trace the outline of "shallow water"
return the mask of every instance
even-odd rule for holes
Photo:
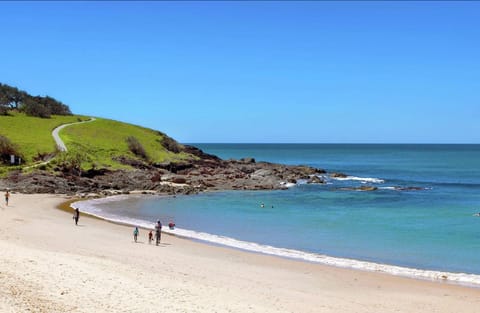
[[[328,185],[300,184],[285,191],[239,191],[206,193],[192,196],[164,197],[133,197],[119,201],[104,201],[83,204],[81,209],[116,220],[121,220],[140,225],[151,225],[158,217],[166,224],[173,219],[179,228],[176,232],[185,236],[262,252],[295,257],[311,261],[322,257],[322,262],[338,264],[349,258],[346,266],[368,268],[368,263],[356,264],[354,260],[374,262],[373,271],[382,264],[393,265],[384,271],[396,273],[396,266],[421,270],[407,273],[408,276],[441,277],[441,272],[480,274],[480,218],[472,215],[480,210],[480,145],[244,145],[196,144],[205,151],[226,158],[254,157],[259,160],[291,164],[303,164],[347,173],[350,177],[346,180],[328,179]],[[371,192],[337,190],[341,187],[353,187],[362,185],[377,186],[378,190]],[[419,187],[420,190],[394,190],[393,187]],[[475,275],[467,278],[465,282],[480,279]],[[324,259],[325,254],[338,259]]]

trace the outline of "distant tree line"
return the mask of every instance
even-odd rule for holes
[[[72,114],[69,107],[61,102],[49,96],[41,97],[43,96],[33,96],[22,90],[5,84],[0,83],[0,115],[7,115],[9,111],[14,110],[25,113],[30,116],[34,116],[44,118],[48,118],[52,115],[70,115]]]

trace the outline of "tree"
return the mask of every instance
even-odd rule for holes
[[[9,104],[8,98],[2,93],[0,93],[0,115],[6,115],[8,114]]]
[[[72,114],[68,106],[57,100],[52,97],[47,96],[45,97],[29,95],[27,92],[20,90],[16,87],[14,87],[0,83],[0,114],[11,109],[23,111],[28,115],[46,118],[53,114],[56,115],[70,115]]]
[[[26,99],[21,107],[22,111],[26,114],[30,116],[34,116],[42,118],[50,118],[50,110],[43,104],[36,102],[35,99],[27,98],[29,99]]]

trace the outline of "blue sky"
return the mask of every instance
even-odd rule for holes
[[[2,41],[0,52],[0,81],[16,86],[33,94],[50,95],[68,104],[74,113],[111,118],[161,130],[182,142],[262,142],[377,143],[480,143],[480,3],[474,2],[203,2],[0,2]]]

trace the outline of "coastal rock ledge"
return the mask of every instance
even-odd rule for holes
[[[326,170],[305,166],[296,166],[262,162],[257,162],[252,158],[246,158],[238,160],[223,160],[215,156],[203,153],[201,150],[191,147],[199,159],[188,162],[152,164],[143,164],[132,170],[122,170],[112,171],[106,170],[86,171],[76,175],[58,172],[54,174],[46,171],[38,170],[28,174],[17,171],[11,173],[4,179],[0,180],[0,188],[10,188],[18,192],[27,193],[88,194],[106,195],[117,194],[126,194],[139,190],[152,191],[156,193],[187,194],[213,190],[266,190],[285,189],[286,182],[294,182],[300,179],[308,180],[315,174],[324,174]]]

